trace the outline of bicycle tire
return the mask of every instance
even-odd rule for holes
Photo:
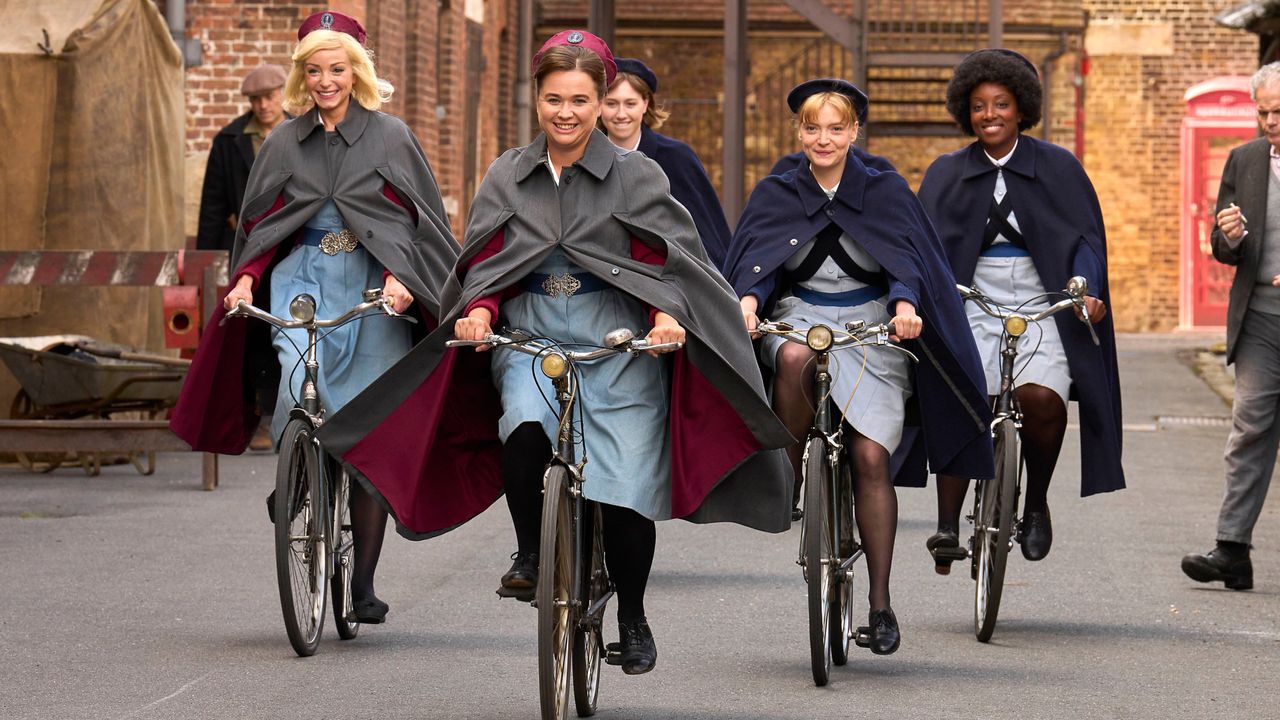
[[[570,698],[573,655],[572,646],[578,612],[570,605],[570,591],[573,580],[573,529],[572,508],[567,489],[568,477],[566,469],[560,465],[552,465],[545,473],[540,545],[539,577],[535,595],[538,608],[538,659],[540,708],[542,720],[562,720],[567,717]]]
[[[981,642],[989,642],[997,622],[1016,509],[1017,474],[1019,467],[1019,451],[1017,430],[1012,420],[1004,420],[997,425],[994,434],[996,469],[994,481],[984,481],[978,516],[980,524],[975,530],[976,539],[975,552],[979,552],[977,580],[975,586],[975,636]]]
[[[840,465],[834,475],[838,480],[833,507],[836,555],[839,567],[852,556],[857,544],[855,537],[855,523],[853,515],[853,481],[851,467],[847,458],[842,453]],[[851,569],[845,573],[837,573],[835,577],[835,590],[833,594],[833,611],[829,629],[832,663],[837,666],[844,666],[848,660],[848,651],[851,635],[854,628],[852,602],[853,578]]]
[[[307,422],[296,418],[289,421],[282,436],[278,463],[275,499],[275,546],[277,578],[283,617],[290,644],[300,657],[315,654],[322,634],[327,593],[327,504],[325,488],[312,438],[312,428]]]
[[[333,474],[332,491],[333,499],[331,515],[331,542],[333,561],[333,569],[330,584],[332,612],[338,637],[343,640],[354,639],[358,634],[360,624],[355,620],[351,592],[354,560],[350,508],[351,479],[340,463],[332,462]]]
[[[807,586],[809,637],[812,675],[815,685],[820,687],[828,684],[832,657],[831,630],[831,612],[835,593],[833,563],[835,557],[832,528],[831,468],[828,460],[825,442],[820,438],[812,438],[806,450],[805,463],[804,552]]]
[[[579,717],[590,717],[596,713],[604,645],[602,635],[603,607],[599,616],[578,623],[573,642],[573,687],[575,706]],[[605,563],[601,511],[593,502],[584,515],[587,520],[583,529],[585,545],[589,554],[583,564],[589,571],[584,573],[581,596],[583,605],[580,616],[609,591],[609,580]]]

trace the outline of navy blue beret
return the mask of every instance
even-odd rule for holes
[[[629,73],[636,76],[648,85],[652,93],[656,93],[658,89],[658,80],[655,73],[648,66],[638,59],[632,58],[624,58],[620,57],[615,59],[617,66],[619,72]]]
[[[864,125],[867,121],[869,102],[867,95],[850,82],[835,78],[823,78],[806,81],[798,85],[787,94],[787,104],[793,113],[798,113],[805,100],[815,94],[829,92],[840,94],[849,98],[853,105],[859,123]]]

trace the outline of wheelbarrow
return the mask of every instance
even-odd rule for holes
[[[124,346],[103,342],[81,335],[48,336],[0,338],[0,358],[21,386],[10,406],[10,419],[24,421],[59,420],[112,421],[154,420],[175,404],[190,360],[141,353]],[[29,470],[49,472],[74,458],[91,477],[98,474],[103,463],[123,459],[132,463],[142,475],[151,475],[155,468],[155,451],[131,450],[127,452],[79,452],[68,450],[41,453],[15,452],[20,463]]]

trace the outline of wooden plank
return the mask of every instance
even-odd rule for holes
[[[213,269],[216,285],[228,284],[229,257],[226,251],[126,251],[80,250],[38,251],[0,250],[0,285],[18,285],[55,286],[59,285],[104,286],[108,285],[150,287],[201,284],[206,267]]]
[[[190,446],[173,434],[166,421],[57,420],[0,420],[0,452],[95,452],[190,451]]]

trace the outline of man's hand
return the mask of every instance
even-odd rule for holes
[[[1239,240],[1244,236],[1246,221],[1239,207],[1233,203],[1216,214],[1217,227],[1221,230],[1225,237],[1233,242]]]

